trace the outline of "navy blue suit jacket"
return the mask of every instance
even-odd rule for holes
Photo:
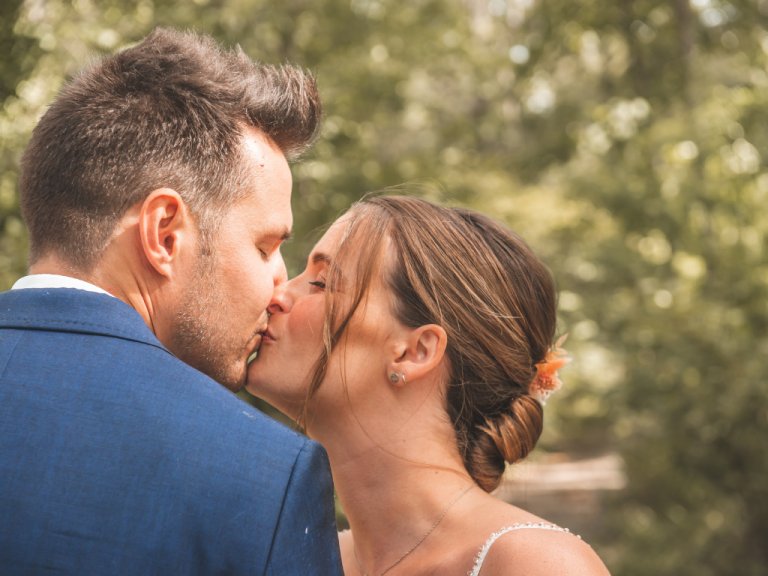
[[[211,379],[181,362],[160,344],[136,311],[112,296],[70,289],[24,289],[0,293],[0,572],[3,576],[40,574],[105,575],[341,575],[330,469],[324,448],[261,414]]]

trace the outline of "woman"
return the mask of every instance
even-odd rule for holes
[[[542,429],[542,401],[557,378],[546,361],[559,355],[551,352],[556,320],[554,288],[549,273],[522,240],[490,218],[470,210],[443,208],[423,200],[404,197],[377,197],[360,202],[332,226],[312,251],[305,272],[277,289],[269,308],[271,319],[257,359],[249,366],[248,389],[300,422],[310,436],[322,443],[328,452],[338,495],[352,529],[339,535],[345,575],[392,575],[583,575],[608,574],[595,553],[577,537],[489,494],[500,482],[506,462],[519,462],[533,449]]]

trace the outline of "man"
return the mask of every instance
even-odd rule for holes
[[[231,393],[244,386],[247,360],[258,349],[274,287],[286,274],[279,249],[291,230],[291,177],[287,162],[312,145],[321,117],[321,103],[314,80],[293,67],[275,68],[251,62],[242,52],[224,52],[207,37],[158,29],[137,46],[91,64],[62,90],[35,130],[22,159],[20,185],[22,212],[30,232],[29,275],[0,297],[0,574],[136,575],[229,574],[308,575],[341,574],[328,460],[322,447],[256,412]]]

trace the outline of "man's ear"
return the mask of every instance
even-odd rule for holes
[[[404,341],[400,342],[396,347],[394,355],[389,367],[390,373],[399,374],[399,379],[396,385],[400,386],[418,379],[428,374],[438,367],[444,356],[447,343],[447,336],[445,330],[437,325],[429,324],[410,331]]]
[[[139,217],[139,232],[143,250],[149,265],[164,277],[171,278],[182,251],[196,247],[196,231],[192,217],[181,197],[175,190],[163,188],[155,190],[149,194],[142,204]]]

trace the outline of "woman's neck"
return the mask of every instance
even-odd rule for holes
[[[460,460],[450,426],[438,436],[421,434],[413,425],[407,429],[392,430],[391,441],[379,447],[363,430],[348,430],[339,434],[324,434],[320,439],[329,454],[335,486],[353,533],[355,550],[360,563],[369,574],[379,574],[420,540],[435,523],[450,503],[473,483]]]

